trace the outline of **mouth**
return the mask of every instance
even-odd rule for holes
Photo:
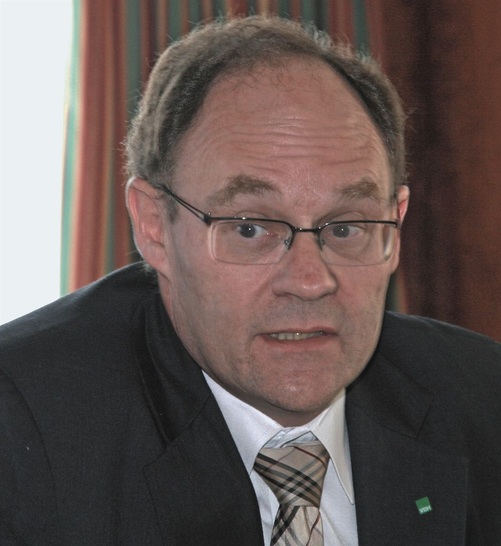
[[[314,338],[321,337],[329,335],[328,333],[322,330],[318,331],[310,332],[279,332],[268,334],[268,338],[269,337],[275,340],[282,341],[301,341]]]

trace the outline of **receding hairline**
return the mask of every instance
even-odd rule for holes
[[[387,152],[394,188],[405,182],[405,145],[403,139],[403,121],[405,117],[397,93],[375,60],[356,50],[346,39],[333,38],[311,25],[302,24],[275,16],[253,16],[217,21],[201,25],[166,51],[160,58],[141,103],[141,109],[133,124],[127,140],[128,166],[129,174],[147,179],[154,185],[159,185],[168,180],[172,184],[177,150],[202,108],[207,94],[220,79],[241,72],[248,72],[260,64],[274,66],[286,63],[289,58],[315,59],[330,67],[333,72],[345,82],[350,91],[354,93],[376,127]]]
[[[344,88],[352,97],[367,117],[368,121],[374,130],[384,149],[390,170],[390,175],[393,179],[393,170],[391,156],[391,150],[388,145],[385,134],[382,129],[374,119],[359,91],[355,88],[343,72],[338,69],[321,56],[307,53],[291,53],[286,55],[279,55],[266,59],[258,59],[251,65],[237,68],[233,67],[218,74],[211,82],[204,99],[190,123],[176,144],[176,153],[179,153],[187,139],[189,139],[192,130],[196,130],[197,123],[204,115],[204,108],[210,95],[219,92],[218,88],[227,86],[223,92],[227,93],[240,85],[244,85],[247,77],[255,78],[259,83],[260,71],[269,68],[276,68],[277,86],[281,86],[280,77],[285,78],[292,62],[304,63],[306,67],[315,69],[315,65],[327,68],[334,76],[338,78]],[[178,184],[175,176],[177,164],[176,159],[170,183],[174,189]],[[257,187],[252,189],[253,194],[271,188]],[[396,188],[399,184],[391,180],[389,184]],[[330,100],[336,101],[335,93],[332,93]],[[243,181],[250,178],[243,175],[241,179],[236,179]],[[214,205],[218,202],[218,198],[214,197]],[[236,191],[229,187],[228,192]],[[319,74],[318,78],[325,77]],[[246,186],[245,182],[241,187]],[[221,199],[225,201],[226,197]]]

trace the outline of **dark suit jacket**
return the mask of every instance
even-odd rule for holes
[[[0,329],[0,544],[80,546],[121,545],[153,545],[254,546],[263,544],[258,508],[252,485],[218,407],[200,371],[174,333],[151,278],[137,265],[120,271],[45,308]],[[360,546],[410,546],[501,545],[501,346],[474,334],[431,321],[388,314],[379,347],[364,373],[348,390],[346,411],[352,461]],[[420,515],[415,500],[428,497],[432,510]]]

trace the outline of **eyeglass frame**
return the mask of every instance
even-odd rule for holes
[[[389,220],[344,220],[327,222],[314,228],[304,228],[296,226],[284,220],[271,219],[260,217],[219,216],[214,216],[209,212],[205,212],[186,201],[173,192],[167,187],[162,185],[155,187],[162,191],[202,221],[209,227],[215,222],[220,221],[239,220],[251,222],[258,221],[262,221],[287,225],[291,231],[291,236],[289,241],[283,241],[287,251],[291,248],[297,233],[314,233],[316,237],[317,243],[320,249],[322,249],[322,243],[320,239],[320,234],[322,230],[331,225],[341,225],[349,223],[380,224],[392,226],[397,230],[401,228],[401,219]],[[387,259],[376,264],[359,264],[362,265],[376,265],[387,262],[393,254],[394,248]],[[397,191],[392,195],[392,199],[397,199]]]

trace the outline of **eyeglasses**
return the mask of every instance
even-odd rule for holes
[[[210,246],[215,259],[222,262],[237,264],[271,264],[278,263],[293,244],[296,234],[309,232],[315,235],[325,263],[333,265],[358,266],[378,265],[388,261],[393,253],[400,224],[399,220],[362,220],[348,217],[338,218],[314,228],[303,228],[295,226],[285,221],[251,217],[216,217],[200,210],[175,194],[163,185],[160,189],[206,224],[209,228]]]

